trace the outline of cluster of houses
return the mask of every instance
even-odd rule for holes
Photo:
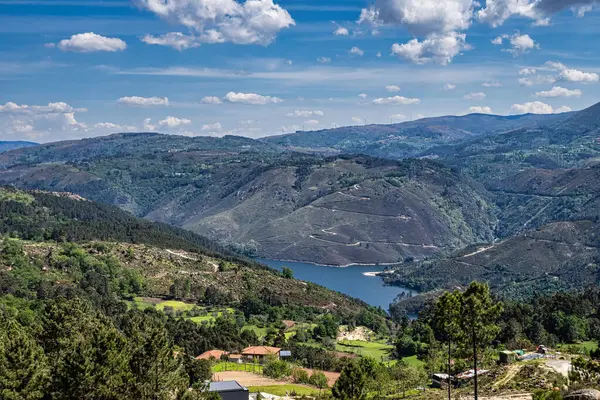
[[[278,359],[292,356],[290,352],[277,347],[263,346],[251,346],[246,348],[240,353],[232,353],[216,349],[207,351],[196,357],[196,359],[215,360],[226,360],[230,362],[242,363],[245,362],[260,363],[268,359]]]

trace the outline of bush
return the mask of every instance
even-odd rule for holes
[[[263,375],[276,379],[278,379],[292,375],[291,374],[291,368],[285,361],[277,360],[268,363],[263,370]]]
[[[305,370],[298,368],[296,368],[292,370],[292,376],[293,380],[295,383],[304,384],[308,384],[310,383],[310,379],[308,374]]]
[[[309,382],[312,385],[317,387],[321,389],[329,387],[328,386],[328,382],[327,378],[324,373],[320,372],[313,372]]]

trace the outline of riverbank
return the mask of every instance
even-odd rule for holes
[[[291,260],[285,259],[269,259],[272,261],[281,262],[285,262],[303,264],[308,264],[323,267],[337,268],[360,267],[385,267],[398,265],[402,264],[398,262],[388,263],[352,263],[340,265],[338,264],[322,264],[310,261]],[[260,257],[256,257],[255,260],[266,260]]]

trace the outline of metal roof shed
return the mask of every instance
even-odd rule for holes
[[[249,400],[249,392],[247,388],[241,385],[235,381],[225,381],[221,382],[211,382],[209,386],[209,392],[215,392],[224,400]]]

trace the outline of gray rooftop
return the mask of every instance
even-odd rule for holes
[[[211,382],[209,386],[209,392],[219,392],[240,391],[247,391],[247,388],[243,387],[238,382],[234,381],[224,381],[220,382]]]

